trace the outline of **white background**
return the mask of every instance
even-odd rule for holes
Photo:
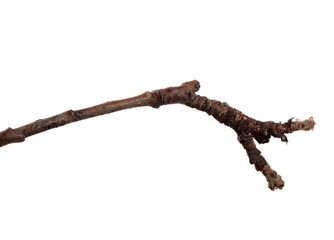
[[[179,105],[164,106],[157,110],[147,107],[127,110],[75,123],[28,138],[24,143],[8,145],[0,149],[0,239],[277,239],[333,239],[333,191],[333,87],[329,84],[334,78],[334,10],[332,1],[101,1],[0,1],[0,130],[17,127],[71,109],[79,109],[108,101],[134,96],[146,91],[173,86],[195,79],[201,82],[200,95],[227,102],[232,106],[259,120],[285,121],[292,117],[303,119],[313,116],[317,124],[314,131],[294,133],[288,136],[289,145],[274,139],[259,148],[272,167],[282,176],[286,183],[283,190],[269,191],[264,177],[251,165],[233,130],[219,123],[204,113]]]

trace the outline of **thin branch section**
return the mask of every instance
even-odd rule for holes
[[[208,115],[212,116],[218,121],[234,129],[237,134],[239,141],[246,151],[251,164],[255,165],[256,170],[261,171],[268,181],[268,185],[271,190],[280,189],[284,188],[284,182],[280,176],[269,165],[255,145],[254,139],[260,144],[269,142],[271,136],[279,138],[284,142],[288,141],[286,134],[301,130],[310,130],[314,128],[315,123],[312,117],[306,120],[296,120],[290,119],[284,123],[277,123],[270,121],[265,122],[259,121],[249,117],[238,110],[231,107],[225,102],[221,102],[204,97],[196,94],[200,87],[199,81],[184,82],[181,86],[167,88],[144,93],[134,97],[116,101],[111,101],[91,107],[75,111],[70,110],[48,118],[38,120],[23,126],[14,129],[8,128],[0,133],[0,147],[9,144],[17,142],[23,142],[27,137],[77,121],[102,115],[130,108],[145,106],[150,106],[154,108],[158,108],[163,105],[172,104],[176,103],[185,105],[207,113]]]

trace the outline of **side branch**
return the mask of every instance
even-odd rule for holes
[[[145,106],[149,106],[154,108],[158,108],[163,105],[179,103],[205,112],[209,115],[213,116],[216,120],[232,128],[237,133],[239,141],[246,151],[251,164],[255,165],[256,170],[261,171],[267,179],[270,190],[283,189],[284,182],[278,174],[272,169],[256,147],[253,138],[259,143],[265,143],[269,142],[271,136],[279,138],[284,142],[288,141],[286,134],[301,130],[310,130],[314,128],[315,123],[312,117],[304,121],[291,119],[284,123],[277,123],[270,121],[262,122],[249,117],[238,110],[231,107],[225,102],[221,102],[204,97],[196,94],[200,87],[199,81],[184,82],[181,86],[167,88],[144,93],[134,97],[116,101],[111,101],[106,103],[83,109],[74,111],[70,110],[48,118],[38,120],[23,126],[14,129],[8,128],[0,133],[0,147],[9,144],[17,142],[23,142],[27,137],[74,122],[130,108]]]
[[[261,152],[257,149],[255,144],[251,135],[242,134],[238,136],[239,143],[240,142],[246,151],[249,158],[251,164],[254,164],[257,171],[261,171],[262,173],[266,178],[268,183],[268,187],[272,190],[278,189],[282,189],[284,186],[284,182],[281,177],[275,170],[273,170],[261,154]]]

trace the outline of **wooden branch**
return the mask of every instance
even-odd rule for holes
[[[225,102],[214,101],[194,93],[199,90],[200,86],[199,82],[195,80],[194,81],[186,82],[180,86],[167,88],[144,93],[134,97],[116,101],[111,101],[106,103],[83,109],[74,111],[70,110],[48,118],[38,120],[23,126],[14,129],[8,128],[0,133],[0,147],[17,142],[22,142],[28,137],[45,131],[54,128],[77,121],[102,115],[130,108],[145,106],[150,106],[154,108],[158,108],[162,105],[173,104],[179,103],[204,112],[212,116],[218,121],[234,129],[238,136],[238,139],[246,151],[251,164],[255,165],[256,170],[261,171],[268,181],[268,187],[272,190],[284,188],[284,182],[281,177],[272,169],[256,147],[254,139],[260,144],[269,142],[271,136],[279,138],[284,142],[288,141],[285,134],[300,130],[310,130],[314,128],[315,123],[312,117],[303,121],[290,119],[284,123],[276,123],[271,121],[263,122],[253,119],[247,116],[240,111],[231,107]]]

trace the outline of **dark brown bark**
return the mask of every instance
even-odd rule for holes
[[[125,109],[143,106],[150,106],[154,108],[158,108],[163,105],[179,103],[204,112],[212,116],[218,121],[234,129],[237,134],[239,141],[246,151],[251,164],[255,165],[256,170],[261,171],[267,179],[270,190],[283,189],[284,183],[281,177],[272,169],[256,147],[254,139],[260,144],[269,142],[271,136],[279,138],[284,142],[288,141],[285,134],[300,130],[310,130],[314,128],[315,123],[312,118],[302,121],[298,120],[294,121],[291,119],[284,123],[276,123],[271,121],[263,122],[253,119],[244,114],[240,111],[231,107],[225,102],[214,101],[194,93],[199,90],[200,86],[199,82],[195,80],[184,83],[180,86],[167,88],[144,93],[138,96],[121,100],[108,102],[95,106],[75,111],[69,110],[60,114],[47,118],[38,120],[31,123],[15,129],[9,128],[0,133],[0,147],[9,144],[17,142],[23,142],[25,138],[59,126],[85,119]]]

